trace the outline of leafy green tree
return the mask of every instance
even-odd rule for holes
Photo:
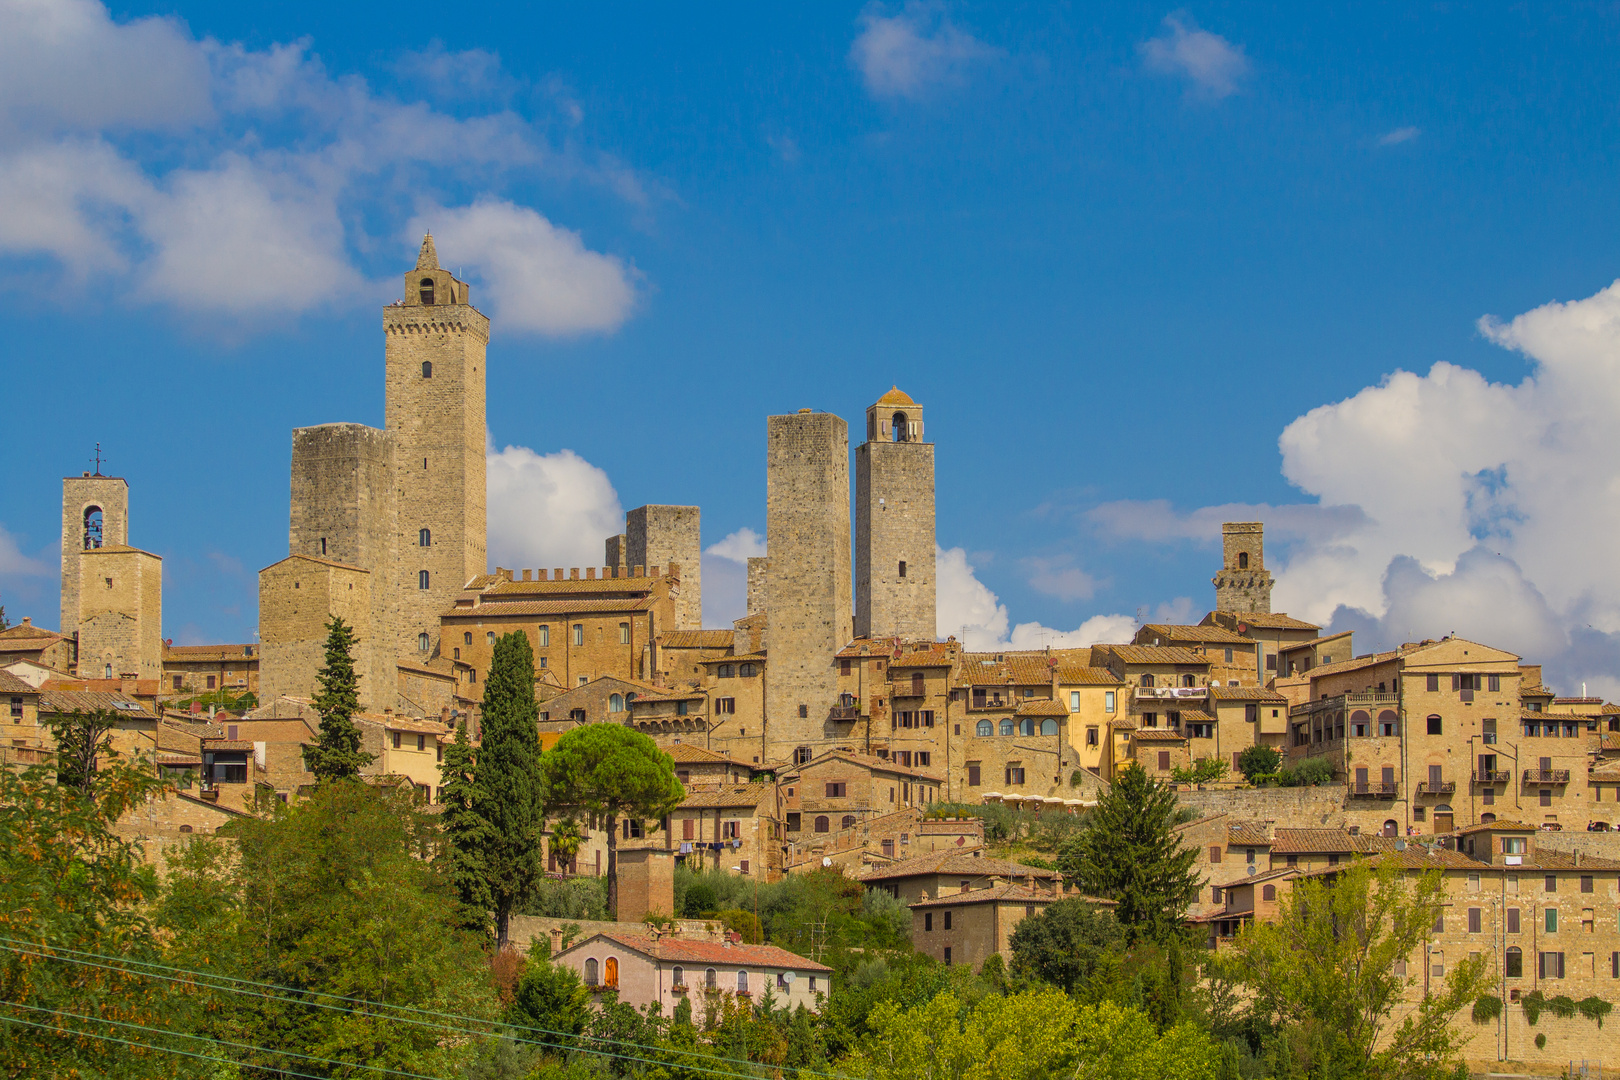
[[[639,821],[662,818],[679,805],[686,793],[674,775],[672,758],[658,749],[649,736],[617,724],[591,724],[566,732],[541,760],[547,811],[562,810],[581,812],[604,822],[608,855],[608,907],[611,917],[617,917],[618,889],[616,864],[618,821],[623,816]]]
[[[572,863],[583,844],[585,837],[578,820],[571,816],[564,816],[552,824],[550,835],[550,846],[559,866],[568,866]]]
[[[1133,762],[1119,773],[1079,831],[1063,846],[1058,863],[1067,877],[1087,893],[1116,901],[1115,915],[1132,942],[1145,937],[1165,943],[1179,933],[1185,911],[1198,895],[1201,880],[1191,867],[1197,852],[1182,847],[1174,828],[1177,810],[1175,795],[1167,785],[1149,777],[1139,764]]]
[[[1277,773],[1279,785],[1284,787],[1321,786],[1332,782],[1334,774],[1331,763],[1323,756],[1304,759],[1296,768],[1281,768]]]
[[[1122,951],[1126,940],[1123,931],[1111,912],[1076,896],[1048,905],[1041,913],[1020,921],[1011,938],[1012,968],[1017,974],[1035,978],[1071,993],[1090,983],[1110,957]]]
[[[159,891],[157,876],[143,861],[142,847],[113,828],[126,813],[162,795],[163,781],[108,747],[81,787],[58,783],[54,764],[0,768],[0,938],[0,1059],[0,1076],[166,1077],[203,1075],[205,1063],[166,1053],[68,1034],[55,1028],[89,1031],[167,1047],[188,1046],[180,1040],[103,1025],[102,1020],[169,1028],[189,1010],[186,996],[178,985],[133,975],[116,965],[103,967],[71,962],[60,949],[126,957],[134,961],[163,962],[162,936],[147,914]]]
[[[325,665],[317,672],[318,691],[312,703],[320,718],[317,740],[302,749],[305,766],[315,775],[318,783],[355,778],[376,756],[361,750],[361,734],[351,718],[358,709],[358,680],[352,656],[356,640],[353,629],[334,614],[326,625]]]
[[[1270,746],[1256,744],[1245,749],[1238,755],[1237,764],[1238,769],[1250,783],[1256,782],[1257,777],[1274,775],[1281,768],[1282,756],[1278,750]]]
[[[1301,878],[1281,897],[1276,921],[1252,925],[1239,936],[1230,958],[1220,962],[1224,974],[1250,993],[1253,1012],[1279,1030],[1271,1056],[1280,1076],[1355,1076],[1372,1080],[1450,1076],[1466,1033],[1452,1028],[1451,1020],[1486,991],[1488,984],[1485,956],[1479,954],[1451,963],[1444,979],[1426,983],[1419,1004],[1396,1025],[1392,1013],[1420,980],[1396,973],[1396,963],[1427,952],[1428,940],[1446,897],[1438,870],[1406,875],[1393,867],[1356,863],[1330,878]]]
[[[1177,783],[1194,784],[1217,782],[1227,775],[1229,768],[1228,763],[1218,758],[1207,757],[1196,760],[1190,767],[1177,767],[1172,770],[1172,780]]]
[[[81,710],[59,715],[47,721],[54,740],[58,782],[87,796],[93,795],[95,787],[94,781],[98,758],[112,750],[110,736],[117,726],[116,714],[111,710]]]
[[[240,1059],[246,1069],[312,1071],[292,1053],[427,1075],[449,1075],[471,1058],[475,1047],[435,1029],[366,1010],[320,1008],[340,995],[393,1006],[495,1019],[497,998],[478,936],[463,929],[456,896],[442,860],[432,858],[441,840],[435,815],[423,812],[410,790],[342,783],[321,785],[311,798],[275,809],[269,817],[238,818],[221,829],[235,856],[220,859],[212,872],[201,859],[185,886],[171,878],[169,911],[181,911],[200,896],[214,906],[210,913],[173,926],[178,949],[249,979],[298,988],[301,994],[269,996],[218,993],[200,1033],[265,1047]],[[366,1075],[340,1068],[333,1075]],[[197,876],[214,874],[212,885]]]
[[[485,927],[493,904],[485,855],[491,844],[492,828],[480,812],[483,803],[476,766],[476,757],[463,722],[457,724],[456,734],[440,765],[441,783],[440,799],[443,809],[441,816],[449,878],[467,912],[470,926]]]
[[[495,920],[497,950],[507,947],[510,916],[529,897],[543,873],[544,820],[537,705],[534,695],[534,660],[529,638],[520,630],[497,638],[483,696],[482,739],[478,753],[476,810],[490,828],[482,853]]]
[[[571,1045],[574,1038],[584,1032],[591,1016],[590,992],[571,968],[553,964],[532,950],[526,968],[518,983],[505,1016],[506,1023],[539,1030],[527,1036],[541,1041]]]

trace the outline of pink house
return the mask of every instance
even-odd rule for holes
[[[773,946],[744,944],[728,940],[695,940],[666,935],[607,932],[596,934],[555,955],[552,962],[572,968],[593,991],[618,990],[620,1001],[640,1007],[658,1000],[667,1016],[682,999],[695,994],[694,1008],[701,1008],[701,995],[706,989],[747,996],[757,1003],[769,989],[777,1005],[798,1006],[817,1011],[831,990],[829,967]]]

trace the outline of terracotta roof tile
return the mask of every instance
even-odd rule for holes
[[[1258,686],[1241,686],[1235,687],[1211,686],[1209,695],[1216,700],[1241,701],[1262,701],[1270,703],[1286,704],[1288,700],[1285,696],[1273,690]]]
[[[1259,628],[1277,629],[1319,630],[1320,626],[1291,617],[1284,613],[1228,612],[1222,612],[1231,616],[1240,623]]]
[[[1243,846],[1266,846],[1272,844],[1271,823],[1264,821],[1239,821],[1228,824],[1228,844]]]
[[[590,936],[572,946],[565,953],[586,946],[598,938],[609,939],[625,947],[660,960],[705,965],[739,965],[757,967],[830,972],[831,968],[774,946],[697,941],[671,936],[652,937],[616,932],[606,932]]]
[[[891,865],[877,868],[861,877],[862,881],[868,882],[897,878],[934,875],[949,876],[996,876],[1008,878],[1027,878],[1032,875],[1038,880],[1052,880],[1061,876],[1058,872],[1024,865],[1006,860],[951,851],[946,851],[913,857]]]
[[[892,406],[901,406],[910,405],[914,406],[916,402],[903,392],[898,390],[897,385],[892,385],[891,391],[885,393],[876,403],[877,405]]]
[[[1167,643],[1185,642],[1254,645],[1254,640],[1219,626],[1207,625],[1164,624],[1146,624],[1138,630],[1138,638],[1158,638]]]
[[[120,693],[50,689],[42,689],[40,693],[39,703],[40,711],[55,714],[104,710],[112,712],[122,719],[149,720],[156,721],[158,717],[137,701]]]
[[[1346,829],[1276,828],[1271,848],[1273,854],[1350,853],[1357,851],[1356,840]]]
[[[1208,658],[1191,649],[1169,646],[1115,644],[1106,646],[1106,650],[1125,664],[1142,665],[1161,664],[1183,666],[1209,666]]]
[[[1033,699],[1020,702],[1015,711],[1015,716],[1067,717],[1069,713],[1068,707],[1058,701],[1047,699]]]
[[[657,636],[659,645],[666,648],[683,649],[729,649],[734,646],[735,630],[700,630],[698,631],[668,631]]]
[[[1136,741],[1149,742],[1179,742],[1186,741],[1186,737],[1181,733],[1172,729],[1156,728],[1139,728],[1132,732],[1132,739]]]
[[[1047,904],[1070,898],[1083,899],[1101,906],[1117,907],[1117,902],[1096,897],[1084,896],[1065,897],[1054,892],[1039,889],[1032,890],[1022,884],[1002,884],[991,888],[975,889],[943,895],[933,899],[927,899],[908,905],[912,909],[959,906],[991,902],[1004,902],[1028,904]]]
[[[721,785],[717,790],[690,791],[680,805],[682,809],[704,808],[747,807],[757,807],[762,803],[773,799],[773,786],[763,783]]]
[[[1060,686],[1124,686],[1123,681],[1106,668],[1081,665],[1060,663],[1056,670],[1057,678]]]
[[[35,687],[8,672],[0,670],[0,693],[15,694],[33,694],[38,693]]]
[[[741,764],[735,759],[706,748],[687,743],[677,743],[665,750],[675,763],[682,764],[705,764],[710,763]]]

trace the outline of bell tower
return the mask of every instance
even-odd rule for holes
[[[1271,592],[1274,580],[1264,566],[1263,541],[1263,522],[1229,522],[1223,524],[1223,568],[1212,580],[1216,590],[1216,610],[1227,612],[1271,613]]]
[[[388,569],[389,585],[398,595],[396,632],[402,654],[428,659],[438,653],[439,613],[450,607],[469,578],[486,572],[486,433],[485,356],[489,335],[489,319],[470,304],[470,287],[440,266],[431,234],[424,236],[416,266],[404,276],[405,298],[383,309],[386,344],[386,428],[392,436],[397,540],[394,566]]]
[[[867,409],[867,441],[856,449],[855,636],[936,640],[935,530],[935,445],[924,440],[923,407],[896,387]]]

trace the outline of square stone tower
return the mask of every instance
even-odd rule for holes
[[[396,640],[376,624],[372,584],[377,576],[364,568],[297,552],[259,572],[260,673],[259,698],[269,704],[284,695],[309,699],[317,692],[316,674],[325,664],[326,623],[333,614],[339,617],[356,630],[354,656],[361,706],[372,711],[395,707],[397,701]]]
[[[695,506],[647,505],[629,511],[626,516],[625,548],[626,556],[622,564],[610,561],[610,565],[666,567],[673,562],[680,565],[680,594],[674,597],[674,630],[700,630],[702,626],[700,510]]]
[[[1263,544],[1263,522],[1229,522],[1223,524],[1223,567],[1212,580],[1216,591],[1216,611],[1271,613],[1271,595],[1274,579],[1264,567]]]
[[[386,340],[386,427],[393,440],[397,559],[387,574],[398,601],[395,629],[401,652],[426,658],[438,652],[439,614],[450,607],[468,579],[487,570],[485,354],[489,336],[489,319],[470,304],[469,286],[440,267],[431,235],[424,238],[415,268],[405,275],[405,301],[385,307],[383,320]]]
[[[129,491],[126,479],[85,473],[80,476],[64,478],[62,508],[61,608],[59,633],[71,638],[77,633],[80,614],[80,565],[82,552],[109,546],[127,546],[129,537]]]
[[[79,552],[79,609],[76,628],[78,643],[77,675],[81,678],[114,678],[128,676],[157,681],[162,675],[162,558],[129,546],[106,544]]]
[[[799,746],[818,752],[842,736],[830,715],[838,694],[836,654],[852,637],[848,426],[839,416],[805,409],[796,414],[769,416],[767,459],[767,545],[769,562],[765,588],[769,646],[769,676],[766,681],[764,754],[771,760],[790,760]]]
[[[856,449],[855,615],[854,635],[934,640],[936,636],[935,550],[935,465],[933,444],[924,441],[922,406],[895,387],[867,409],[867,441]]]

